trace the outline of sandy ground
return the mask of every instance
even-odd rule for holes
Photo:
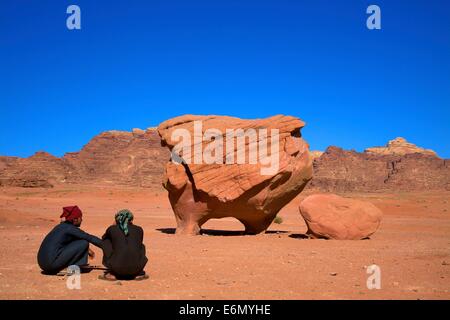
[[[260,299],[450,299],[450,193],[390,194],[353,194],[349,196],[370,201],[384,211],[384,219],[380,228],[369,240],[345,241],[310,240],[303,237],[306,227],[297,209],[299,203],[306,194],[302,194],[280,212],[282,224],[272,224],[267,233],[255,236],[243,236],[238,233],[244,228],[234,219],[211,220],[205,225],[206,233],[200,236],[174,236],[175,222],[165,190],[122,189],[98,186],[65,186],[48,190],[40,189],[0,188],[0,299]],[[81,276],[81,290],[68,290],[65,277],[42,275],[36,261],[37,250],[46,233],[58,222],[62,206],[78,204],[84,212],[83,230],[101,236],[118,209],[129,208],[135,213],[135,222],[145,229],[145,242],[149,259],[146,269],[151,278],[144,281],[105,282],[97,278],[103,272],[97,269]],[[381,270],[381,289],[369,290],[366,285],[367,277],[366,266],[377,264]],[[96,256],[92,264],[101,265],[101,251],[93,246]]]

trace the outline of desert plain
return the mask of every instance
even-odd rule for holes
[[[45,188],[0,187],[0,299],[450,299],[450,191],[344,193],[339,195],[369,201],[382,210],[384,215],[378,231],[366,240],[333,240],[309,239],[305,237],[306,226],[298,210],[299,202],[314,191],[305,190],[280,211],[281,223],[272,223],[267,232],[257,235],[243,235],[244,227],[234,218],[210,220],[203,227],[202,234],[198,236],[175,235],[176,222],[165,189],[93,184],[79,185],[74,184]],[[58,221],[62,206],[78,204],[84,213],[82,229],[99,237],[113,221],[114,214],[118,209],[129,208],[135,215],[135,223],[142,226],[145,232],[144,240],[149,261],[145,269],[150,277],[143,281],[120,281],[110,282],[97,279],[103,270],[95,270],[81,275],[81,289],[70,290],[66,285],[67,277],[42,275],[35,257],[42,240]],[[381,268],[381,289],[367,288],[367,267],[374,264]],[[101,266],[101,249],[92,247],[96,254],[91,264]]]

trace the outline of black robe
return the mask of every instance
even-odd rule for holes
[[[143,243],[143,229],[140,227],[129,223],[128,228],[129,232],[126,237],[124,233],[117,225],[113,225],[108,228],[102,238],[103,240],[102,246],[104,255],[103,258],[103,264],[117,277],[132,278],[140,274],[143,270],[148,260],[146,256],[146,251],[145,246]]]
[[[88,254],[89,242],[100,248],[103,242],[98,238],[83,231],[79,228],[68,222],[63,222],[54,227],[52,231],[44,238],[37,255],[38,264],[45,273],[56,273],[71,265],[77,265],[79,266],[88,264]]]

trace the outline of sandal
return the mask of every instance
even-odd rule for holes
[[[108,281],[117,281],[117,279],[113,274],[109,272],[105,272],[103,275],[99,275],[98,278],[98,279]]]
[[[134,280],[137,281],[141,281],[149,278],[149,276],[144,272],[142,272],[142,273],[137,276],[136,276]]]

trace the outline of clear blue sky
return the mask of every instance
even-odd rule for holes
[[[443,157],[450,158],[450,0],[409,1],[405,0],[373,1],[328,0],[256,1],[235,0],[179,1],[164,0],[158,1],[0,0],[0,155],[28,156],[41,149],[59,156],[71,151],[77,151],[96,134],[110,129],[125,130],[155,126],[165,119],[184,114],[222,114],[247,118],[264,117],[280,113],[298,116],[308,123],[302,133],[313,149],[322,150],[331,145],[360,150],[370,146],[381,145],[400,135],[421,146],[434,149]],[[380,5],[382,12],[382,30],[369,31],[366,27],[366,7],[371,4]],[[66,28],[66,7],[75,3],[81,7],[81,30],[71,31]]]

